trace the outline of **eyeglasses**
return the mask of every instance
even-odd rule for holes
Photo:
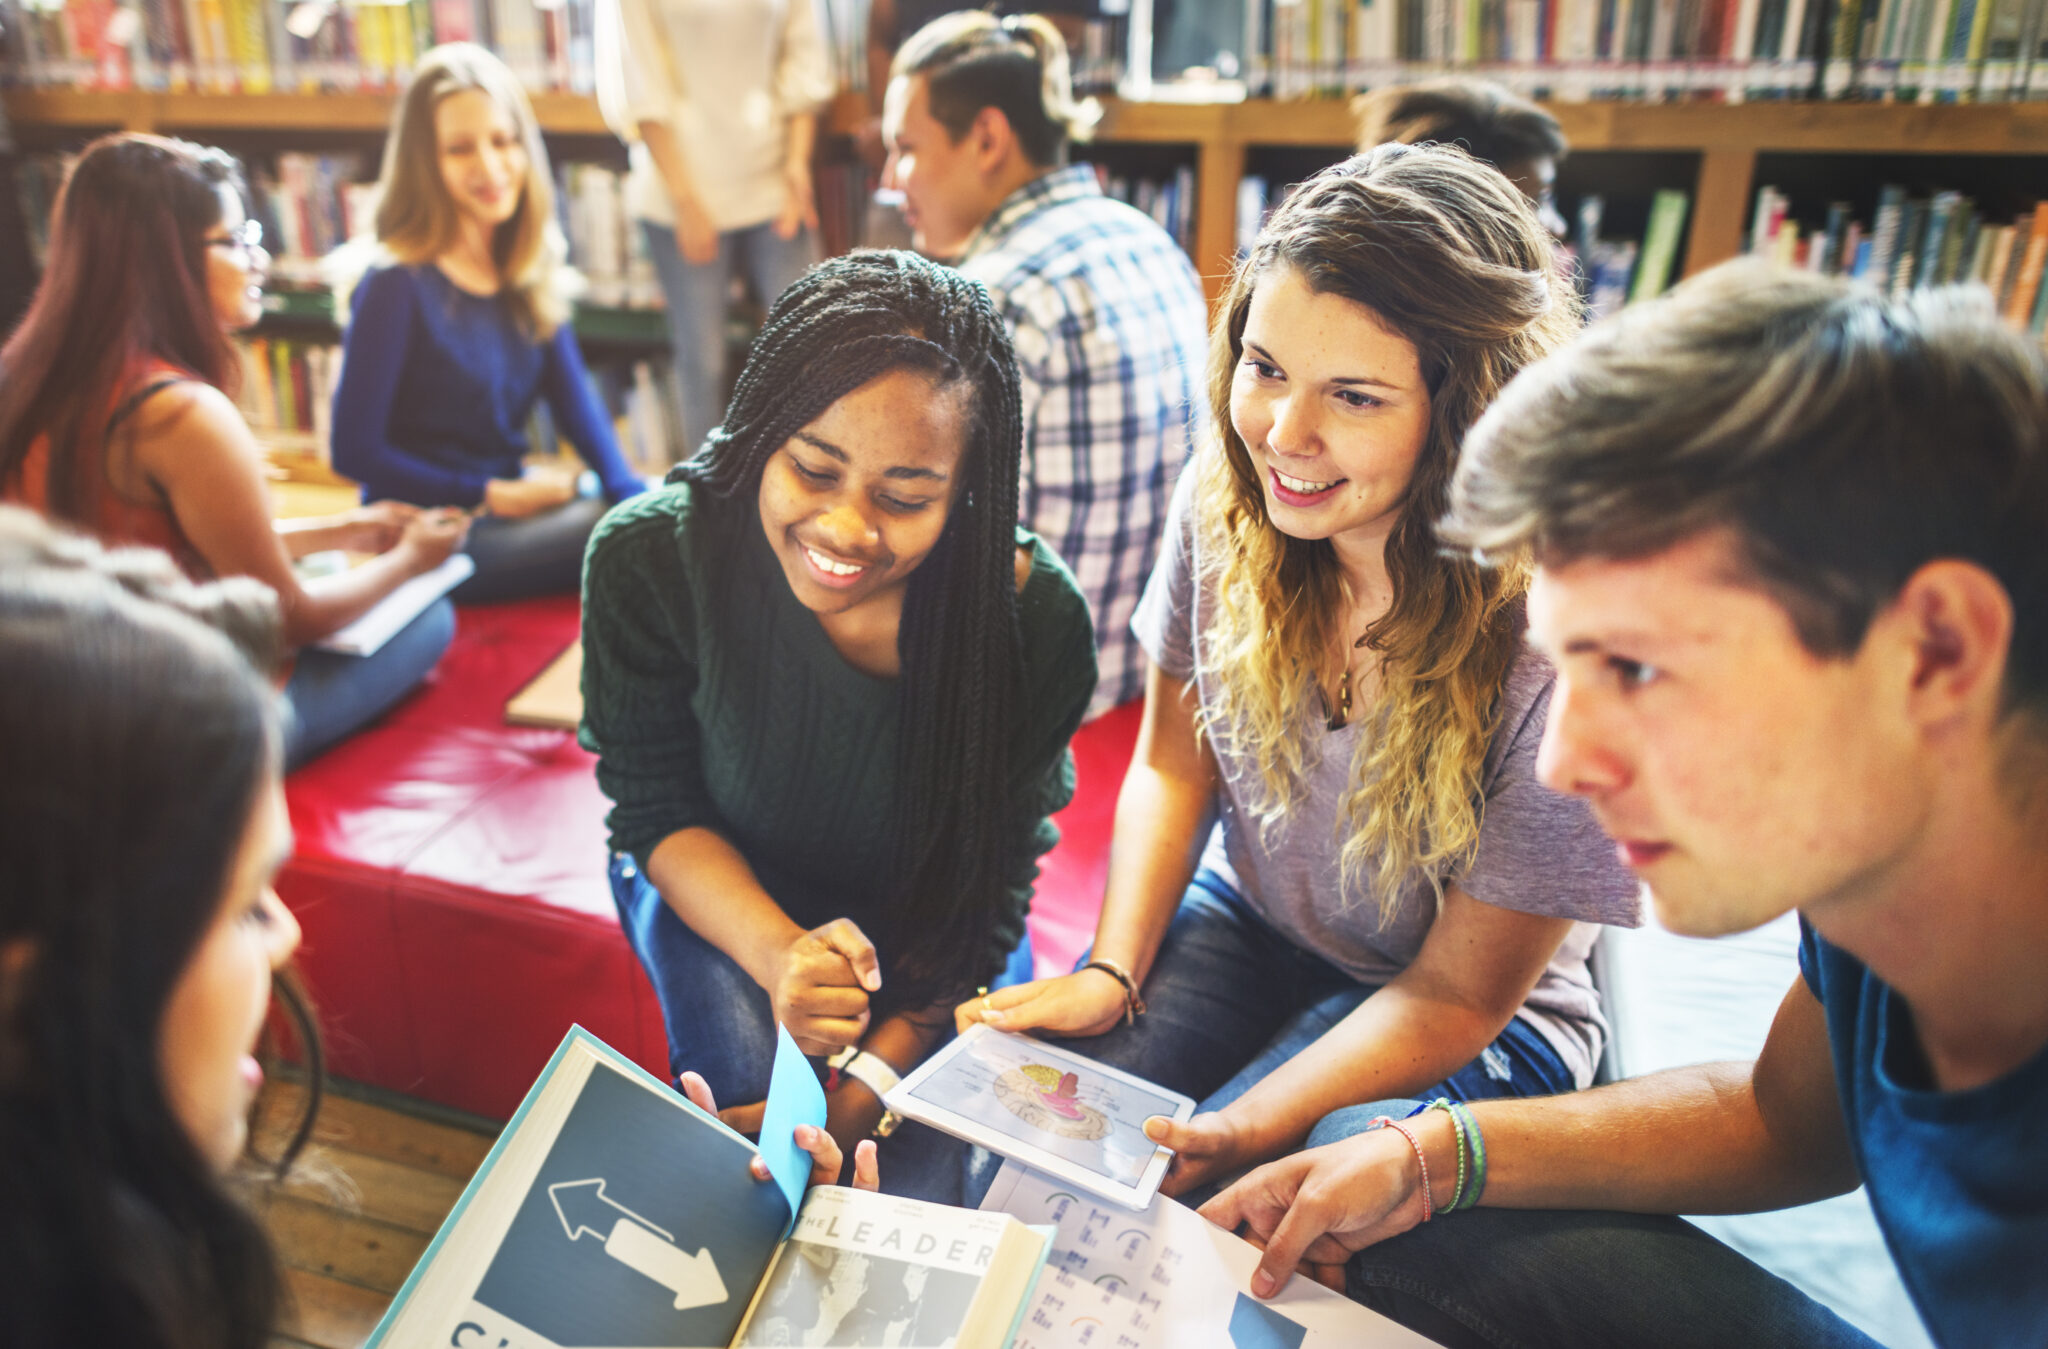
[[[226,231],[222,235],[208,237],[204,241],[207,246],[231,250],[246,259],[254,253],[262,250],[263,234],[261,223],[254,219],[246,219],[237,229]]]

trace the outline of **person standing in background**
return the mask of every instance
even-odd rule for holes
[[[1066,164],[1067,143],[1083,120],[1071,98],[1066,45],[1048,22],[1032,16],[1001,19],[973,11],[941,16],[911,36],[898,51],[885,103],[884,129],[891,156],[884,182],[901,190],[917,248],[986,284],[1013,335],[1022,381],[1025,444],[1021,522],[1053,546],[1075,574],[1093,613],[1100,671],[1090,717],[1143,695],[1147,659],[1128,626],[1159,548],[1172,487],[1196,439],[1207,310],[1200,284],[1184,251],[1149,216],[1103,196],[1091,166]]]
[[[818,113],[835,89],[813,6],[806,0],[606,0],[597,7],[596,33],[599,101],[609,125],[632,146],[626,208],[641,225],[666,297],[673,356],[683,406],[684,458],[698,450],[725,403],[725,324],[732,281],[743,276],[765,309],[819,256],[811,160]]]

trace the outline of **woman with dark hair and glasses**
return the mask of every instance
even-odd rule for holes
[[[240,369],[230,336],[262,317],[260,286],[269,260],[247,211],[241,170],[225,153],[174,140],[130,133],[96,141],[72,168],[54,213],[46,271],[30,310],[0,354],[0,500],[16,501],[115,543],[145,544],[167,550],[192,577],[251,575],[278,593],[285,642],[295,647],[326,636],[359,616],[407,579],[438,566],[463,540],[467,520],[458,512],[425,512],[387,502],[337,516],[278,525],[271,518],[260,449],[230,398]],[[371,657],[301,652],[290,679],[286,763],[300,763],[387,709],[427,673],[453,636],[453,608],[433,605]],[[375,555],[341,575],[301,582],[292,558],[331,548]]]
[[[850,1053],[827,1098],[842,1148],[884,1123],[879,1093],[950,1035],[952,1003],[995,980],[1021,945],[1037,860],[1058,837],[1048,818],[1074,791],[1068,744],[1096,679],[1091,622],[1071,574],[1039,540],[1016,527],[1021,433],[1016,366],[1004,324],[980,285],[907,252],[860,252],[814,268],[773,305],[722,425],[663,488],[615,508],[594,534],[585,574],[584,743],[599,754],[599,781],[612,800],[613,888],[627,931],[661,998],[674,1065],[698,1065],[722,1099],[751,1106],[764,1098],[778,1020],[810,1054]],[[892,1189],[938,1197],[959,1192],[943,1173],[891,1162]],[[728,1113],[743,1128],[759,1118],[751,1107]]]

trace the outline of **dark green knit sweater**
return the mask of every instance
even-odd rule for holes
[[[608,514],[591,537],[584,578],[583,745],[599,755],[598,783],[615,804],[608,818],[613,848],[642,864],[664,838],[687,827],[709,827],[739,849],[770,896],[806,929],[845,916],[873,934],[888,904],[899,797],[896,754],[899,715],[895,681],[868,675],[847,664],[790,589],[750,503],[720,502],[680,483],[626,501]],[[1092,628],[1084,600],[1066,567],[1036,537],[1019,529],[1018,544],[1032,548],[1033,570],[1018,599],[1025,661],[1021,720],[1012,739],[1013,809],[1008,837],[1008,899],[984,961],[996,964],[1020,939],[1039,859],[1059,838],[1049,816],[1072,798],[1075,777],[1067,745],[1089,702],[1096,676]]]

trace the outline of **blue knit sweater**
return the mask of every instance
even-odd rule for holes
[[[518,477],[527,446],[526,425],[537,399],[545,399],[557,430],[597,474],[608,498],[616,502],[643,490],[620,451],[609,419],[590,387],[573,331],[566,322],[544,343],[523,332],[503,300],[462,291],[434,265],[377,267],[364,276],[354,294],[333,418],[332,457],[335,470],[362,483],[365,500],[392,498],[424,506],[473,506],[481,502],[489,479]]]

